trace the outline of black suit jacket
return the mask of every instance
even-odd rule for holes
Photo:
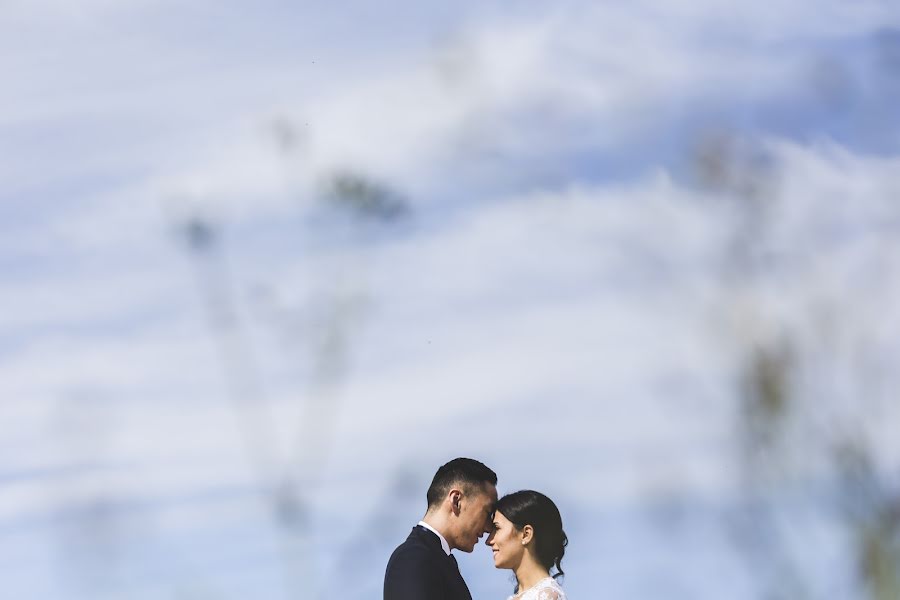
[[[439,538],[432,532],[420,526],[415,526],[407,539],[393,553],[387,565],[384,583],[384,600],[472,600],[469,590],[458,569],[455,559],[445,554],[441,546]]]

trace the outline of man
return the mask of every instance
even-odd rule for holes
[[[428,511],[405,541],[393,553],[387,565],[384,584],[384,600],[471,600],[471,594],[458,569],[456,561],[451,551],[455,549],[470,553],[483,535],[492,529],[491,515],[497,499],[497,475],[482,463],[469,458],[456,458],[439,468],[427,492]]]

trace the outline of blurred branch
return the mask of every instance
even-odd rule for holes
[[[334,205],[362,219],[390,222],[408,216],[410,212],[408,201],[402,196],[384,184],[352,171],[337,171],[327,178],[323,189],[325,199]]]

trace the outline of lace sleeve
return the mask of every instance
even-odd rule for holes
[[[547,578],[523,593],[512,596],[507,600],[567,600],[566,594],[558,583],[552,577]]]
[[[567,600],[566,595],[562,588],[552,579],[547,582],[547,584],[540,587],[536,596],[536,600]]]
[[[566,600],[565,593],[561,590],[556,589],[549,587],[539,591],[537,598],[537,600]]]

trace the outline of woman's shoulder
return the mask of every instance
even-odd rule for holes
[[[510,596],[508,600],[567,600],[565,592],[555,579],[551,577],[550,576],[522,594]]]
[[[541,586],[539,586],[536,600],[567,600],[565,592],[556,580],[557,579],[551,577],[544,581]]]

